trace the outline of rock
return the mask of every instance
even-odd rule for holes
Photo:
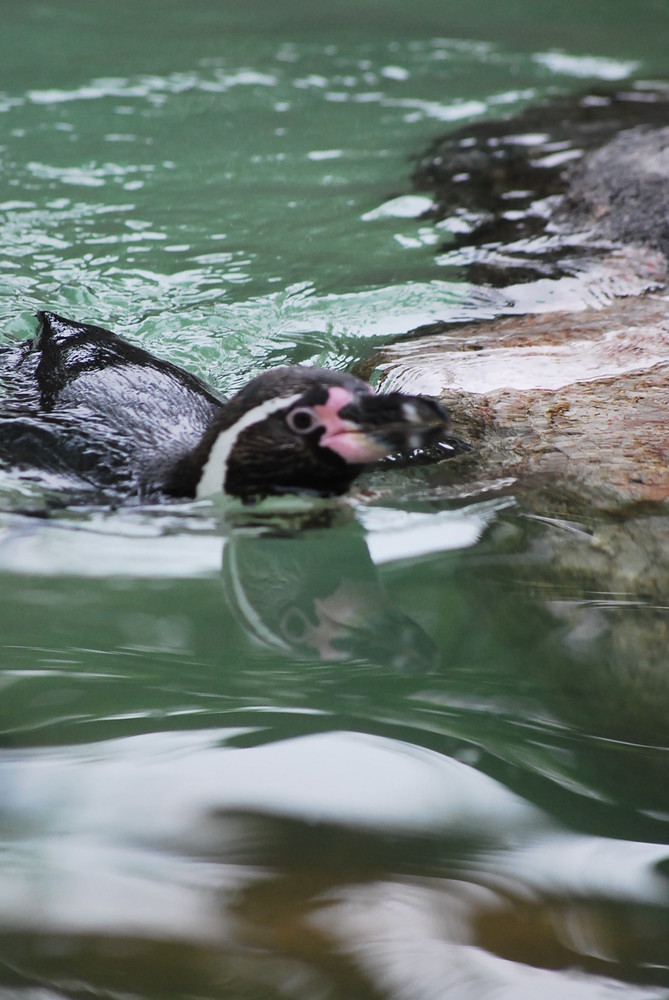
[[[643,501],[663,501],[669,499],[669,298],[660,293],[617,300],[603,309],[515,317],[459,327],[444,334],[416,339],[385,349],[377,359],[387,388],[413,392],[426,391],[440,396],[454,414],[454,433],[474,443],[474,452],[460,463],[459,475],[475,478],[515,477],[521,488],[535,488],[538,481],[551,482],[552,490],[604,509],[616,509]]]
[[[511,282],[574,272],[574,255],[585,265],[595,257],[607,251],[610,240],[667,251],[666,209],[669,181],[666,126],[669,121],[669,87],[631,87],[624,92],[561,97],[502,121],[473,123],[438,139],[418,161],[412,177],[416,189],[431,193],[436,205],[431,215],[450,236],[441,248],[442,262],[465,267],[470,280],[504,286]]]
[[[432,189],[435,202],[434,216],[443,223],[454,217],[470,219],[469,232],[452,232],[439,260],[443,263],[463,263],[469,280],[491,282],[503,288],[504,311],[515,315],[464,325],[437,323],[380,352],[375,359],[387,387],[440,396],[456,417],[454,431],[475,443],[474,453],[456,460],[459,475],[474,481],[513,476],[519,490],[548,489],[552,503],[564,502],[568,509],[620,510],[634,504],[669,500],[669,299],[664,293],[669,243],[669,89],[641,87],[618,94],[559,99],[506,121],[468,126],[439,139],[418,162],[413,179],[419,190]]]
[[[650,130],[642,127],[624,131],[602,147],[586,155],[567,175],[568,184],[563,202],[554,218],[558,225],[586,229],[594,236],[622,244],[634,244],[660,250],[665,256],[669,256],[669,127]]]

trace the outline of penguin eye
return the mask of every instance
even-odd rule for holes
[[[300,407],[289,412],[286,417],[286,422],[292,431],[302,435],[308,433],[318,426],[318,419],[311,409],[304,407]]]
[[[309,628],[309,623],[305,614],[298,607],[291,607],[286,610],[281,619],[280,625],[282,636],[288,641],[292,643],[299,642],[303,640]]]

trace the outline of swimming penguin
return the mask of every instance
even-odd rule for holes
[[[398,393],[376,394],[368,384],[347,373],[302,366],[279,367],[258,375],[227,401],[192,374],[143,350],[102,327],[74,322],[48,311],[38,312],[39,328],[34,340],[0,351],[0,382],[6,390],[0,405],[0,465],[25,470],[39,470],[72,480],[87,488],[141,501],[163,497],[204,498],[222,492],[247,500],[275,494],[304,492],[324,496],[342,495],[363,469],[391,455],[410,453],[438,443],[449,432],[449,414],[437,401]]]

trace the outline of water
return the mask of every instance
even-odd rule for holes
[[[486,997],[669,997],[666,579],[652,569],[665,543],[666,522],[651,510],[622,537],[590,517],[568,524],[501,481],[465,489],[449,465],[376,473],[346,502],[233,509],[200,503],[130,510],[69,510],[44,520],[18,512],[44,509],[44,490],[3,473],[0,531],[0,994],[24,1000],[120,995],[142,997]],[[397,335],[438,319],[483,319],[499,310],[497,294],[474,288],[437,252],[443,236],[422,216],[426,200],[411,198],[411,160],[447,128],[521,109],[551,91],[576,92],[589,83],[660,75],[666,68],[666,6],[660,2],[552,4],[335,3],[306,9],[302,3],[97,5],[69,2],[4,5],[0,86],[0,319],[5,343],[32,335],[34,310],[45,307],[111,328],[229,391],[270,364],[304,361],[351,368]],[[642,593],[630,565],[650,566]],[[626,544],[630,553],[621,570],[615,551]],[[582,542],[598,531],[596,551]]]

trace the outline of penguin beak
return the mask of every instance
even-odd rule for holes
[[[406,454],[435,445],[447,435],[450,427],[450,415],[437,401],[427,398],[394,393],[384,394],[366,393],[350,394],[336,387],[330,391],[327,404],[313,409],[322,411],[319,415],[325,430],[318,444],[333,451],[350,464],[362,465],[376,462],[393,455]]]

